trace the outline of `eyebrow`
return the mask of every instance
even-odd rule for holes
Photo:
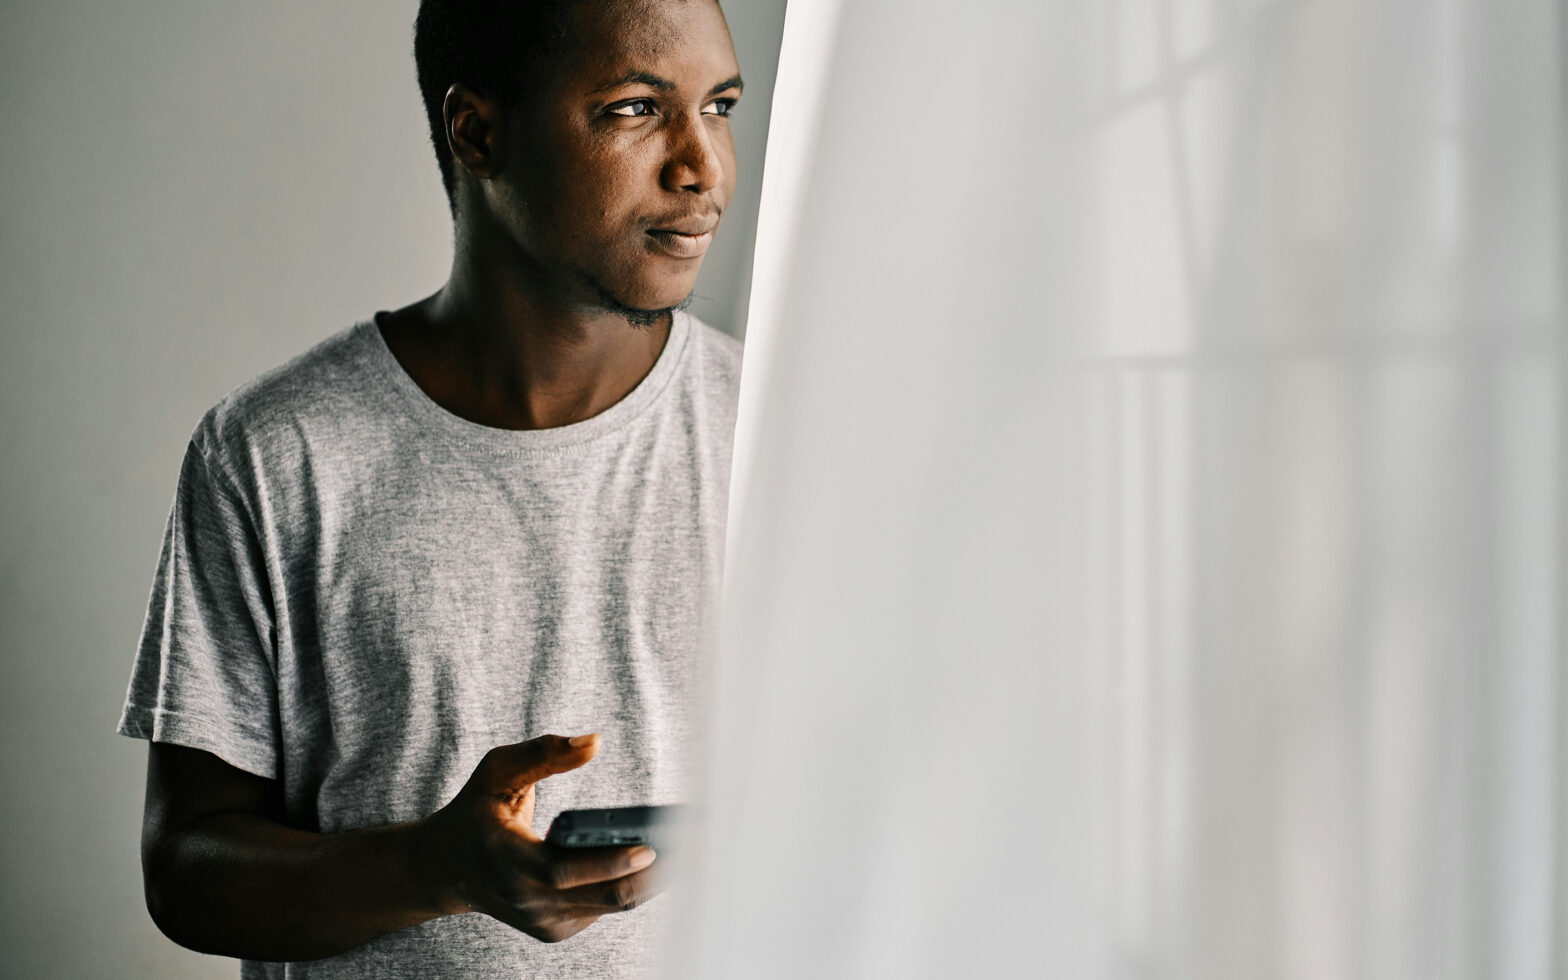
[[[674,83],[648,72],[639,70],[631,70],[616,79],[593,90],[595,94],[629,84],[644,84],[661,91],[672,91],[675,87]],[[736,75],[715,85],[707,94],[711,96],[732,88],[744,91],[741,75]]]

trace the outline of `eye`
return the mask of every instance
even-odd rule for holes
[[[737,101],[735,98],[723,98],[715,101],[705,108],[704,113],[725,117],[729,117]]]
[[[652,113],[653,105],[652,101],[647,99],[639,99],[613,107],[608,111],[614,114],[629,117],[648,115]],[[630,111],[639,109],[646,111]]]

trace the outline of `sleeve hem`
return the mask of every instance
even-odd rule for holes
[[[229,764],[254,775],[269,779],[278,779],[277,754],[273,746],[264,744],[250,736],[202,717],[159,708],[145,707],[127,702],[117,730],[120,735],[149,741],[178,745],[210,752]]]

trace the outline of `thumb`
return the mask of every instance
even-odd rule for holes
[[[597,755],[600,739],[596,733],[571,738],[555,735],[548,735],[491,749],[486,758],[488,790],[498,796],[510,793],[520,794],[533,784],[545,778],[581,767]]]

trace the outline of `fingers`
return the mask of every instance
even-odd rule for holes
[[[639,906],[662,891],[667,883],[655,865],[641,871],[611,880],[563,890],[557,896],[562,904],[586,914],[601,914],[620,911],[628,911]]]
[[[649,847],[613,847],[576,850],[547,845],[531,830],[536,782],[578,768],[596,757],[600,736],[591,734],[569,738],[551,734],[491,749],[457,799],[437,814],[441,827],[459,828],[452,832],[477,847],[458,847],[455,853],[473,855],[457,878],[465,883],[465,907],[490,915],[544,941],[558,941],[586,927],[600,915],[637,907],[662,889],[662,876],[651,872],[656,857]]]
[[[546,845],[526,852],[535,859],[524,870],[530,877],[559,891],[566,891],[591,884],[607,882],[633,874],[650,866],[655,860],[655,853],[647,846],[591,848],[574,851]]]
[[[573,853],[542,846],[521,850],[534,852],[544,860],[530,863],[522,854],[513,883],[497,891],[500,902],[480,910],[544,942],[557,942],[585,928],[602,915],[634,909],[662,891],[665,883],[650,848],[605,848]]]
[[[486,770],[488,789],[494,795],[517,794],[518,802],[529,785],[550,776],[570,771],[584,765],[596,755],[599,745],[599,735],[591,734],[571,738],[555,735],[546,735],[525,741],[496,747],[488,751],[483,764]]]
[[[560,942],[575,935],[594,923],[598,919],[596,914],[583,917],[564,919],[544,929],[537,931],[534,936],[544,942],[551,943]]]

